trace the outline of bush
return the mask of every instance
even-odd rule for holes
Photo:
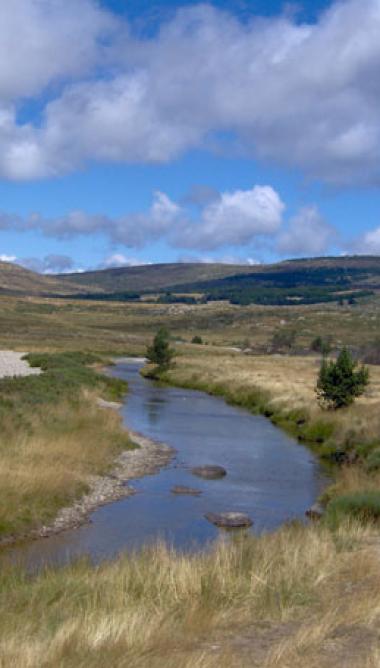
[[[290,351],[294,346],[296,338],[296,333],[294,329],[282,329],[275,332],[272,339],[271,347],[274,352],[285,351]]]
[[[364,391],[369,381],[369,374],[368,369],[363,366],[357,369],[357,362],[354,361],[350,352],[345,347],[339,355],[337,361],[331,361],[323,360],[320,369],[316,390],[319,401],[323,407],[324,406],[336,409],[350,405],[356,397],[360,396]]]
[[[378,448],[374,450],[368,455],[366,462],[366,469],[368,472],[372,472],[376,471],[380,469],[380,448]]]
[[[201,336],[197,335],[195,335],[192,339],[191,343],[196,344],[203,344],[203,341]]]
[[[328,522],[333,525],[337,525],[346,517],[351,517],[363,521],[378,520],[380,517],[380,491],[364,491],[360,492],[355,492],[336,497],[328,505],[326,518]]]
[[[322,336],[318,336],[312,340],[310,347],[311,351],[315,352],[320,353],[323,355],[328,355],[331,351],[331,344],[329,339],[321,337]]]
[[[170,365],[175,353],[174,349],[170,348],[169,340],[171,339],[168,331],[165,327],[161,327],[158,331],[154,338],[152,345],[148,347],[146,355],[149,361],[157,365],[161,369],[167,369]]]

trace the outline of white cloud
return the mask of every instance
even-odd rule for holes
[[[380,226],[376,228],[365,233],[360,239],[356,240],[353,245],[353,249],[357,252],[361,254],[376,255],[380,255]]]
[[[131,257],[127,257],[121,253],[115,253],[106,257],[100,264],[98,268],[103,269],[115,268],[128,266],[130,267],[139,266],[143,266],[152,263],[144,261],[137,258]]]
[[[15,255],[0,254],[0,261],[3,262],[13,263],[17,259]]]
[[[91,72],[93,67],[100,64],[101,57],[105,55],[104,40],[116,34],[118,23],[110,13],[101,10],[98,4],[92,0],[12,0],[0,3],[0,99],[5,103],[40,93],[49,85],[60,80],[85,75]]]
[[[277,249],[280,254],[290,256],[311,256],[322,255],[327,251],[337,235],[334,229],[323,218],[315,205],[309,207],[305,207],[294,217],[290,221],[288,227],[284,232],[280,234],[277,240]]]
[[[380,0],[349,0],[334,3],[315,24],[300,24],[290,15],[242,23],[232,15],[206,5],[192,5],[181,10],[151,38],[133,37],[127,23],[122,24],[91,0],[13,0],[0,6],[0,174],[11,179],[30,179],[59,174],[79,167],[87,160],[154,163],[168,161],[194,147],[215,145],[215,132],[233,133],[245,154],[300,168],[308,173],[329,182],[343,184],[378,183],[380,176],[380,83]],[[16,112],[21,99],[41,93],[58,80],[62,86],[50,90],[41,124],[19,123]],[[106,76],[98,77],[100,63]]]
[[[20,231],[38,230],[46,236],[62,240],[94,234],[104,234],[113,244],[120,244],[129,248],[140,248],[164,238],[173,247],[211,250],[227,245],[239,245],[250,242],[258,238],[272,236],[281,227],[284,204],[275,190],[269,186],[255,186],[249,190],[240,190],[220,194],[218,199],[200,209],[198,218],[194,220],[191,216],[191,211],[171,200],[165,193],[158,191],[154,192],[152,204],[146,212],[134,212],[115,218],[100,214],[94,215],[81,211],[73,211],[61,217],[48,219],[35,212],[25,218],[0,212],[0,229],[14,229]]]
[[[262,235],[272,235],[278,230],[282,222],[282,216],[285,206],[276,191],[270,186],[255,186],[249,190],[240,190],[222,193],[219,199],[207,205],[201,213],[201,218],[198,223],[188,222],[178,234],[176,240],[176,244],[182,247],[212,249],[225,245],[239,245],[250,242],[256,237]]]

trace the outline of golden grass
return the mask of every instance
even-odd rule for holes
[[[302,668],[306,666],[343,666],[358,668],[373,660],[380,617],[380,550],[369,542],[373,539],[370,530],[352,524],[342,527],[335,535],[321,527],[287,526],[274,534],[219,544],[209,552],[192,555],[177,554],[163,545],[93,568],[83,561],[64,569],[46,572],[32,580],[14,571],[2,575],[0,599],[0,667],[21,666],[28,668],[127,666],[131,668],[245,666]]]
[[[19,429],[14,415],[9,416],[15,424],[5,430],[6,438],[0,438],[0,535],[19,531],[36,526],[53,518],[58,509],[84,492],[92,475],[104,472],[111,466],[117,454],[130,445],[127,433],[122,429],[120,418],[115,412],[102,410],[96,407],[96,397],[90,393],[83,393],[80,401],[74,403],[66,400],[58,404],[47,404],[42,412],[37,413],[32,417],[28,416],[28,427]]]

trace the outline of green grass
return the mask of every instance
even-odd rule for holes
[[[326,522],[330,525],[335,526],[339,525],[342,521],[348,518],[353,518],[360,521],[365,522],[377,520],[380,518],[380,491],[369,490],[354,492],[338,496],[330,501],[327,506],[326,513]]]

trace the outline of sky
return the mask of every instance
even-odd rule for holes
[[[306,0],[297,3],[278,0],[218,0],[208,3],[172,0],[14,0],[0,4],[0,258],[46,273],[162,262],[217,262],[256,264],[296,257],[380,253],[380,0]]]

